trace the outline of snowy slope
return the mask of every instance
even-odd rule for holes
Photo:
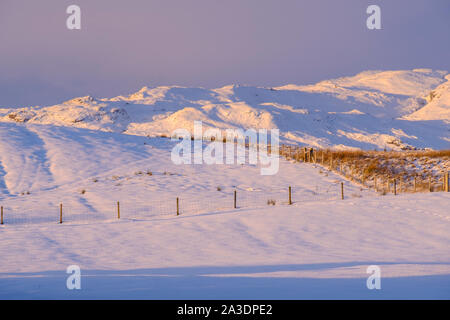
[[[174,165],[169,158],[174,143],[167,139],[144,137],[61,126],[14,123],[0,123],[0,204],[4,206],[6,224],[0,227],[0,299],[25,298],[142,298],[146,299],[243,298],[253,299],[346,298],[450,298],[450,276],[450,216],[447,209],[450,199],[447,193],[378,196],[318,166],[281,161],[279,174],[261,177],[259,167],[254,165]],[[66,268],[74,263],[82,269],[82,291],[66,290]],[[382,272],[382,291],[373,291],[366,289],[366,267],[379,264]],[[292,186],[294,205],[287,205],[287,186]],[[64,224],[58,224],[60,202],[64,205]],[[175,197],[181,198],[181,216],[176,216]],[[340,181],[344,181],[346,200],[340,200]],[[238,196],[238,209],[233,209],[233,192],[236,188]],[[121,219],[117,220],[116,201],[121,201]],[[277,201],[273,207],[266,204],[269,199]]]
[[[136,93],[112,98],[97,99],[89,96],[73,99],[55,106],[14,109],[0,109],[0,121],[66,126],[145,136],[170,135],[175,129],[184,128],[192,130],[193,120],[202,120],[205,128],[279,128],[283,142],[304,144],[319,147],[349,148],[353,147],[367,149],[380,148],[397,149],[413,147],[442,149],[449,147],[450,97],[448,72],[418,69],[410,71],[366,71],[355,76],[323,81],[313,85],[300,86],[290,85],[274,88],[262,88],[231,85],[216,89],[191,88],[168,86],[151,88],[144,87]]]
[[[30,217],[46,215],[54,217],[53,213],[61,201],[68,205],[67,210],[74,214],[90,212],[114,214],[115,201],[121,200],[124,206],[132,204],[133,214],[151,204],[148,200],[153,199],[158,206],[167,203],[161,210],[170,214],[177,196],[183,198],[183,209],[195,210],[208,208],[208,202],[204,203],[205,194],[217,201],[212,209],[218,209],[222,204],[226,207],[231,207],[233,190],[238,189],[241,204],[265,206],[268,199],[273,199],[285,203],[287,199],[287,188],[290,184],[294,191],[294,196],[307,200],[327,198],[337,198],[339,194],[338,177],[331,174],[316,181],[319,175],[318,170],[308,166],[298,173],[299,167],[286,161],[280,161],[280,170],[275,176],[261,176],[260,165],[175,165],[170,158],[172,147],[176,144],[168,139],[152,138],[91,130],[43,125],[0,123],[1,136],[0,143],[0,202],[10,211],[22,214],[29,213]],[[346,181],[349,194],[373,195]],[[299,174],[306,174],[300,182]],[[85,194],[81,194],[81,190],[85,190]],[[122,214],[126,217],[126,209]]]
[[[433,90],[426,96],[427,104],[422,108],[418,110],[413,113],[403,117],[408,120],[446,120],[450,119],[450,74],[445,77],[447,81],[438,86]]]
[[[449,235],[450,217],[442,209],[450,200],[442,193],[389,197],[382,202],[363,198],[346,201],[308,202],[282,207],[236,211],[141,221],[124,220],[119,222],[18,227],[0,227],[0,234],[2,263],[0,267],[0,299],[28,298],[79,299],[270,299],[448,299],[450,295],[450,239]],[[66,267],[76,264],[81,268],[81,290],[66,290]],[[366,268],[375,264],[381,268],[381,290],[368,290],[366,286],[367,275]]]

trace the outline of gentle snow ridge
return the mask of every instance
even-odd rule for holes
[[[402,149],[414,147],[440,149],[449,147],[450,99],[450,75],[445,71],[435,71],[427,69],[415,69],[399,71],[365,71],[355,76],[323,81],[312,85],[289,85],[273,88],[252,87],[231,85],[216,89],[190,88],[177,86],[145,87],[132,94],[108,98],[97,99],[89,96],[77,98],[52,106],[15,109],[0,109],[0,121],[66,126],[144,136],[170,136],[175,129],[183,128],[191,130],[195,119],[203,121],[205,129],[211,127],[223,129],[232,128],[279,129],[284,143],[300,143],[316,147],[355,148],[371,149],[375,148]]]

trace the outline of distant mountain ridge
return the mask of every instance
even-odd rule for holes
[[[450,147],[450,74],[446,71],[435,71],[427,69],[392,71],[365,71],[354,76],[322,81],[311,85],[290,85],[268,88],[231,85],[215,89],[191,88],[176,86],[144,87],[135,93],[109,98],[80,97],[52,106],[15,109],[0,109],[0,122],[9,122],[65,126],[144,136],[170,136],[175,129],[182,128],[192,130],[194,120],[202,120],[205,129],[212,127],[222,129],[232,128],[279,129],[281,140],[286,143],[295,143],[325,148],[399,149],[420,148],[444,149]]]

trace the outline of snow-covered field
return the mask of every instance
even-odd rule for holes
[[[1,299],[16,298],[96,298],[207,299],[213,298],[246,299],[359,298],[367,299],[388,298],[450,298],[449,232],[450,215],[443,210],[449,203],[449,197],[441,193],[428,195],[418,198],[414,196],[387,197],[382,200],[361,198],[338,201],[297,203],[291,207],[278,207],[267,209],[251,209],[156,219],[145,221],[121,221],[90,224],[71,224],[21,227],[5,226],[1,228],[1,254],[0,295]],[[72,264],[80,265],[82,274],[82,287],[80,291],[66,289],[66,268]],[[381,290],[367,290],[366,285],[368,265],[378,265],[381,269]]]
[[[169,156],[176,142],[158,136],[170,136],[175,129],[191,129],[195,120],[201,120],[205,128],[279,129],[282,142],[323,148],[402,149],[421,148],[448,149],[450,141],[449,87],[450,75],[444,71],[417,69],[410,71],[367,71],[355,76],[325,81],[305,86],[290,85],[274,88],[260,88],[234,85],[216,89],[173,87],[143,88],[134,94],[108,98],[81,97],[53,106],[0,109],[0,204],[4,212],[4,224],[0,226],[0,299],[27,298],[62,298],[241,299],[364,298],[450,298],[450,193],[424,193],[381,196],[315,164],[296,163],[281,159],[277,175],[262,176],[259,165],[175,165]],[[78,264],[82,274],[82,290],[67,290],[66,267]],[[381,291],[366,288],[367,269],[371,264],[381,267]],[[292,188],[292,206],[288,202],[288,186]],[[345,200],[341,200],[341,181],[344,185]],[[60,204],[64,221],[60,225]],[[177,197],[181,213],[177,217]],[[236,190],[237,208],[233,205]]]
[[[5,224],[0,227],[0,298],[150,298],[154,299],[277,298],[297,299],[306,298],[450,298],[450,193],[415,194],[394,196],[380,196],[344,180],[346,200],[340,200],[340,177],[319,167],[281,160],[278,175],[262,177],[257,165],[174,165],[170,160],[170,151],[175,142],[165,139],[51,125],[9,122],[0,124],[0,203],[5,209]],[[68,290],[66,286],[68,265],[79,265],[82,273],[82,290]],[[367,290],[368,265],[378,265],[381,269],[381,290]],[[287,205],[287,186],[293,189],[293,205]],[[60,202],[64,209],[64,224],[58,224]],[[176,216],[176,196],[181,199],[181,216]],[[238,209],[233,208],[233,191],[237,190]],[[121,219],[117,220],[117,201],[121,202]],[[266,204],[268,200],[275,200],[275,206]]]

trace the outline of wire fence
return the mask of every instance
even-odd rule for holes
[[[22,209],[14,207],[8,205],[3,207],[3,225],[20,225],[43,224],[52,224],[64,222],[93,222],[110,220],[114,218],[113,213],[105,214],[96,212],[92,212],[87,209],[83,209],[75,207],[69,206],[63,204],[62,208],[59,206],[50,207],[43,209],[44,208],[34,209]]]
[[[219,191],[213,196],[202,197],[197,194],[185,194],[162,200],[153,200],[137,199],[121,201],[112,201],[105,206],[104,201],[100,206],[101,210],[78,202],[74,199],[68,199],[60,204],[48,205],[34,209],[24,209],[19,205],[2,205],[2,225],[58,224],[63,223],[92,223],[104,221],[123,220],[148,220],[180,215],[193,215],[256,208],[264,208],[276,206],[285,206],[299,202],[333,200],[341,198],[340,182],[334,182],[327,186],[314,186],[310,188],[290,188],[266,190],[238,189],[231,191]]]

